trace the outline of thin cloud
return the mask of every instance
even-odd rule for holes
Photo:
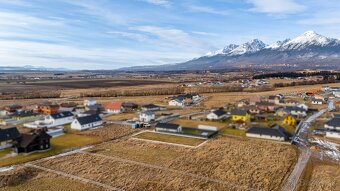
[[[226,10],[218,10],[214,8],[206,6],[201,6],[191,5],[187,8],[189,8],[189,11],[194,12],[204,13],[220,15],[225,16],[230,14],[230,11]]]
[[[340,24],[340,13],[337,9],[336,11],[324,11],[315,13],[315,15],[309,18],[299,20],[298,22],[299,24],[310,25],[329,25]]]
[[[299,4],[293,0],[248,0],[248,3],[252,4],[253,6],[250,10],[255,12],[259,12],[273,14],[288,14],[300,12],[305,10],[307,8],[303,5]]]
[[[142,0],[142,1],[155,5],[167,7],[171,5],[171,2],[168,0]]]

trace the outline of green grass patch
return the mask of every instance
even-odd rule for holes
[[[196,146],[204,142],[206,140],[196,138],[186,137],[174,135],[165,134],[149,132],[145,132],[134,136],[137,138],[149,140],[159,141],[164,142],[170,143],[181,144],[192,146]]]
[[[3,150],[0,150],[0,158],[5,156],[11,153],[12,151],[12,149],[11,148],[7,148]]]
[[[93,137],[74,134],[69,133],[71,134],[67,134],[54,138],[52,138],[51,141],[52,149],[48,151],[44,152],[34,153],[26,155],[24,154],[20,154],[14,157],[7,158],[2,160],[0,160],[0,166],[6,166],[15,164],[22,163],[50,156],[58,154],[67,149],[75,148],[92,144],[96,143],[100,141],[98,138]]]
[[[220,130],[220,134],[223,135],[227,135],[240,136],[245,137],[246,135],[245,131],[243,130],[236,129],[230,128],[224,128]]]

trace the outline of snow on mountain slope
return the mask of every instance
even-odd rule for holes
[[[234,49],[229,52],[229,55],[233,56],[236,55],[240,55],[248,53],[253,53],[258,51],[262,49],[266,46],[261,40],[255,39],[251,41],[243,44]]]
[[[278,41],[272,44],[265,47],[267,49],[276,49],[280,47],[284,44],[288,42],[290,39],[287,39],[283,41]]]
[[[308,46],[313,46],[311,45],[318,46],[326,46],[333,42],[335,42],[338,40],[334,39],[328,38],[324,36],[320,35],[313,31],[308,31],[297,37],[283,44],[283,45],[279,48],[288,50],[297,49],[302,49],[307,47]]]
[[[205,55],[207,56],[214,56],[220,54],[227,54],[232,50],[238,47],[238,45],[234,44],[230,44],[228,45],[222,49],[217,50],[217,51],[209,52]]]

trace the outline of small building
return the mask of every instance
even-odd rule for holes
[[[277,107],[274,103],[266,102],[260,102],[256,103],[257,108],[261,111],[259,112],[273,112],[275,111]]]
[[[180,125],[168,123],[157,123],[155,129],[157,130],[155,131],[164,132],[177,133],[181,133],[182,131],[182,127]]]
[[[33,112],[33,110],[17,110],[17,111],[11,114],[10,116],[11,118],[19,121],[19,120],[23,120],[35,118],[36,117],[40,115],[37,113]]]
[[[9,148],[13,146],[14,142],[18,140],[20,137],[21,136],[19,132],[16,127],[10,127],[12,128],[1,129],[0,127],[0,150],[7,148]]]
[[[132,102],[123,102],[122,105],[124,109],[124,110],[130,112],[128,111],[133,111],[137,109],[138,109],[138,105]]]
[[[323,100],[321,99],[312,99],[312,102],[310,102],[314,105],[322,105],[323,104]]]
[[[241,122],[245,122],[250,120],[250,116],[246,110],[238,109],[232,109],[231,112],[231,119],[236,122],[241,121]]]
[[[340,116],[336,115],[336,116],[327,122],[324,126],[324,127],[326,130],[326,137],[331,138],[333,138],[340,139]]]
[[[179,98],[172,99],[168,102],[169,106],[173,106],[184,107],[185,105],[185,99],[181,97],[177,97]]]
[[[216,109],[218,110],[214,110],[207,115],[207,119],[212,120],[219,120],[223,119],[227,117],[227,114],[224,110],[220,109]]]
[[[105,107],[105,108],[108,113],[115,114],[123,113],[125,111],[123,105],[122,107],[122,103],[120,102],[110,102],[112,103],[108,103]]]
[[[259,108],[255,105],[251,105],[247,107],[249,113],[252,114],[260,114],[261,113],[260,109],[257,109]]]
[[[72,112],[66,111],[67,112],[62,112],[54,114],[51,114],[45,117],[44,123],[47,124],[48,127],[53,127],[68,124],[72,123],[74,119],[74,116]]]
[[[307,116],[307,113],[305,109],[295,106],[287,106],[289,107],[285,107],[284,110],[285,113],[290,114],[296,116],[300,116],[304,117]]]
[[[289,114],[290,115],[286,115],[283,119],[283,123],[287,125],[294,126],[296,126],[297,121],[295,117],[294,116]]]
[[[11,104],[13,105],[6,106],[5,105],[4,110],[9,111],[7,112],[12,113],[22,109],[23,107],[21,105],[15,104]]]
[[[37,112],[48,115],[53,114],[55,114],[59,112],[59,105],[48,102],[44,102],[40,104],[38,104],[36,108]]]
[[[143,111],[141,112],[140,112],[138,116],[139,120],[139,121],[143,122],[147,122],[147,123],[155,120],[155,113],[152,111]]]
[[[251,128],[246,131],[246,135],[247,137],[258,138],[273,140],[280,141],[289,141],[287,140],[291,139],[292,135],[285,130],[285,129],[278,125],[276,125],[274,126],[269,128],[261,127],[253,127]]]
[[[50,142],[51,136],[47,134],[45,129],[38,129],[31,133],[27,133],[21,134],[21,137],[17,144],[15,146],[15,152],[20,153],[28,153],[36,151],[40,151],[47,150],[51,148]]]
[[[85,107],[88,106],[96,105],[97,103],[96,99],[91,98],[89,99],[85,99],[84,101],[84,105]]]
[[[140,108],[144,111],[158,111],[162,108],[161,107],[153,104],[147,104],[145,105],[144,105]]]
[[[100,116],[96,114],[94,115],[85,116],[81,117],[77,117],[71,124],[71,129],[80,130],[86,130],[91,128],[95,128],[101,126],[104,122]]]
[[[268,101],[269,103],[278,104],[280,103],[281,97],[276,95],[274,96],[270,96],[268,97]]]

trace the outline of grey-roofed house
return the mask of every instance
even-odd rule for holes
[[[1,129],[0,127],[0,150],[14,146],[13,145],[13,143],[19,139],[21,135],[20,134],[16,127],[10,127],[12,128]]]
[[[48,127],[53,127],[68,124],[72,123],[74,119],[74,114],[68,111],[64,111],[66,112],[55,113],[57,114],[52,114],[48,115],[45,119],[45,123],[48,124]]]
[[[289,140],[292,136],[292,135],[279,125],[277,125],[270,128],[260,127],[253,127],[249,129],[246,131],[246,135],[247,137],[258,138],[273,140],[280,141],[285,141]]]
[[[145,105],[144,105],[140,108],[144,111],[157,111],[161,109],[160,106],[158,106],[154,104],[147,104]]]
[[[288,114],[290,114],[296,116],[307,116],[307,111],[305,109],[295,106],[288,106],[284,108],[284,111]]]
[[[326,130],[326,137],[331,138],[333,138],[340,139],[340,119],[339,117],[335,117],[333,118],[327,122],[326,123],[324,126],[324,127]]]
[[[218,110],[214,110],[207,115],[207,119],[212,120],[219,120],[227,117],[227,114],[224,110],[220,109],[216,109]]]
[[[179,133],[182,131],[182,127],[181,126],[177,124],[165,123],[157,123],[155,129],[157,130],[155,131],[164,132]]]
[[[94,115],[85,116],[81,117],[77,117],[71,124],[71,128],[73,129],[80,130],[84,130],[92,128],[95,128],[101,126],[104,122],[100,116],[96,114]]]

